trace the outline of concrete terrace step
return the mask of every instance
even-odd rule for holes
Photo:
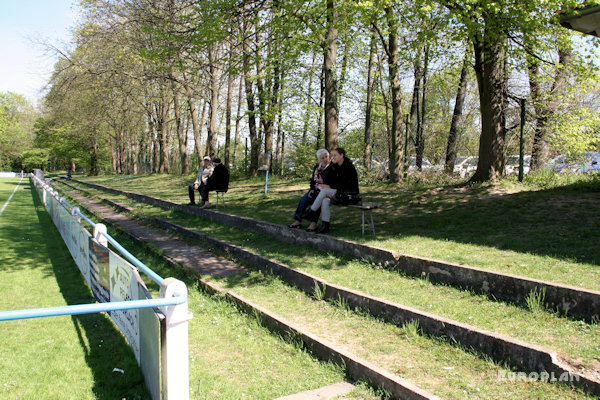
[[[350,383],[344,382],[331,385],[317,389],[286,396],[278,398],[274,400],[334,400],[332,399],[340,400],[344,400],[343,396],[356,388]]]
[[[279,240],[291,243],[309,245],[326,252],[363,259],[415,276],[427,276],[430,281],[464,288],[488,295],[500,300],[526,305],[526,299],[531,293],[545,291],[545,301],[548,306],[572,317],[581,318],[587,321],[594,321],[600,317],[600,292],[557,283],[543,281],[526,277],[501,273],[478,268],[419,257],[406,255],[327,235],[319,235],[296,229],[290,229],[285,226],[224,213],[212,210],[202,210],[197,207],[177,204],[150,196],[120,190],[86,182],[73,180],[78,183],[111,193],[127,196],[141,202],[168,209],[175,209],[186,213],[203,217],[212,221],[272,236]]]
[[[450,337],[468,348],[473,348],[492,357],[496,361],[507,362],[530,371],[550,371],[559,375],[565,373],[576,377],[575,383],[593,393],[600,393],[600,383],[597,376],[581,375],[571,367],[560,362],[553,351],[455,321],[371,296],[329,283],[321,279],[236,246],[182,227],[167,221],[156,219],[154,222],[166,230],[177,233],[198,241],[204,242],[253,265],[266,273],[277,275],[290,284],[310,294],[317,283],[323,291],[325,298],[331,300],[343,299],[353,308],[359,308],[396,325],[416,319],[426,334],[433,336]],[[109,201],[114,206],[131,213],[128,207]]]
[[[232,291],[225,292],[220,286],[213,282],[199,278],[199,281],[206,291],[223,294],[238,307],[251,315],[259,316],[264,325],[277,332],[291,333],[296,337],[301,337],[305,347],[322,360],[340,363],[346,366],[349,377],[356,380],[363,380],[373,385],[384,389],[399,398],[425,400],[437,400],[441,398],[433,395],[400,377],[376,366],[352,354],[337,348],[333,344],[321,339],[298,326],[270,312],[266,309],[247,300]],[[71,192],[70,196],[109,223],[113,223],[136,240],[144,242],[147,238],[151,240],[152,245],[161,242],[160,237],[165,239],[161,241],[169,245],[156,247],[164,251],[159,254],[169,262],[174,262],[181,251],[179,246],[188,246],[186,243],[162,232],[143,226],[123,215],[120,215],[113,210],[99,202]],[[192,273],[206,275],[212,270],[222,273],[229,274],[244,272],[244,268],[232,262],[211,255],[205,252],[213,261],[214,265],[208,262],[199,267],[194,258],[189,265],[185,258],[176,263]],[[127,207],[119,205],[120,210],[126,211]],[[125,230],[133,228],[133,232]],[[202,253],[193,253],[197,255]]]

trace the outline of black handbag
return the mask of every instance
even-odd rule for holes
[[[360,193],[352,192],[345,192],[337,191],[333,199],[332,200],[333,204],[346,205],[352,205],[360,203],[362,200]]]

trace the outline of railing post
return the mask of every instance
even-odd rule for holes
[[[78,207],[74,207],[71,211],[71,215],[75,218],[76,222],[81,223],[80,210]]]
[[[188,312],[188,304],[186,300],[183,304],[161,307],[161,310],[166,317],[161,358],[162,382],[163,399],[168,400],[182,399],[185,400],[189,399],[189,359],[188,336],[188,321],[192,318],[192,314]],[[174,278],[166,278],[162,283],[160,289],[160,294],[161,298],[167,298],[175,296],[185,296],[187,299],[187,289],[184,283]]]
[[[107,229],[105,225],[100,223],[97,223],[94,227],[93,235],[95,240],[105,247],[108,247],[108,241],[105,235],[103,234],[107,232]]]

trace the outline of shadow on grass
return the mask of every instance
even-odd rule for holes
[[[576,187],[564,187],[559,189],[521,192],[512,194],[480,194],[440,198],[434,194],[423,195],[416,199],[407,199],[411,203],[402,205],[385,194],[376,198],[386,205],[375,213],[376,227],[380,238],[411,235],[498,248],[498,249],[549,256],[575,261],[600,265],[600,191],[596,190],[580,190]]]
[[[110,400],[118,398],[139,399],[146,399],[150,397],[146,389],[142,373],[136,362],[133,352],[124,338],[106,314],[97,314],[75,315],[71,317],[85,355],[85,359],[94,377],[94,385],[92,389],[96,399],[103,399]],[[44,239],[43,244],[52,266],[53,272],[62,295],[68,305],[95,303],[95,301],[87,285],[50,217],[44,208],[36,192],[32,191],[33,200],[40,226],[40,230],[44,232]],[[119,368],[126,373],[113,372],[113,368]]]

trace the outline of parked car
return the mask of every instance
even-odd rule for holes
[[[584,160],[583,165],[576,172],[583,173],[588,173],[593,172],[600,171],[600,153],[596,152],[587,152],[584,156]]]
[[[418,170],[417,168],[416,161],[416,157],[412,156],[410,158],[408,170],[410,171],[414,171]],[[422,162],[422,170],[424,170],[433,169],[433,166],[429,160],[423,157]]]
[[[584,173],[592,171],[600,170],[600,153],[596,152],[586,152],[583,156],[577,157],[572,157],[565,155],[560,155],[550,160],[546,165],[547,168],[550,168],[557,172],[565,172]]]
[[[506,156],[505,161],[505,174],[507,175],[514,174],[518,174],[519,169],[519,165],[520,155],[509,155],[511,156]],[[524,164],[523,171],[526,175],[529,171],[530,167],[531,155],[524,155]]]
[[[454,170],[454,172],[459,174],[463,178],[468,174],[472,173],[476,170],[478,161],[478,156],[461,156],[456,159]]]

